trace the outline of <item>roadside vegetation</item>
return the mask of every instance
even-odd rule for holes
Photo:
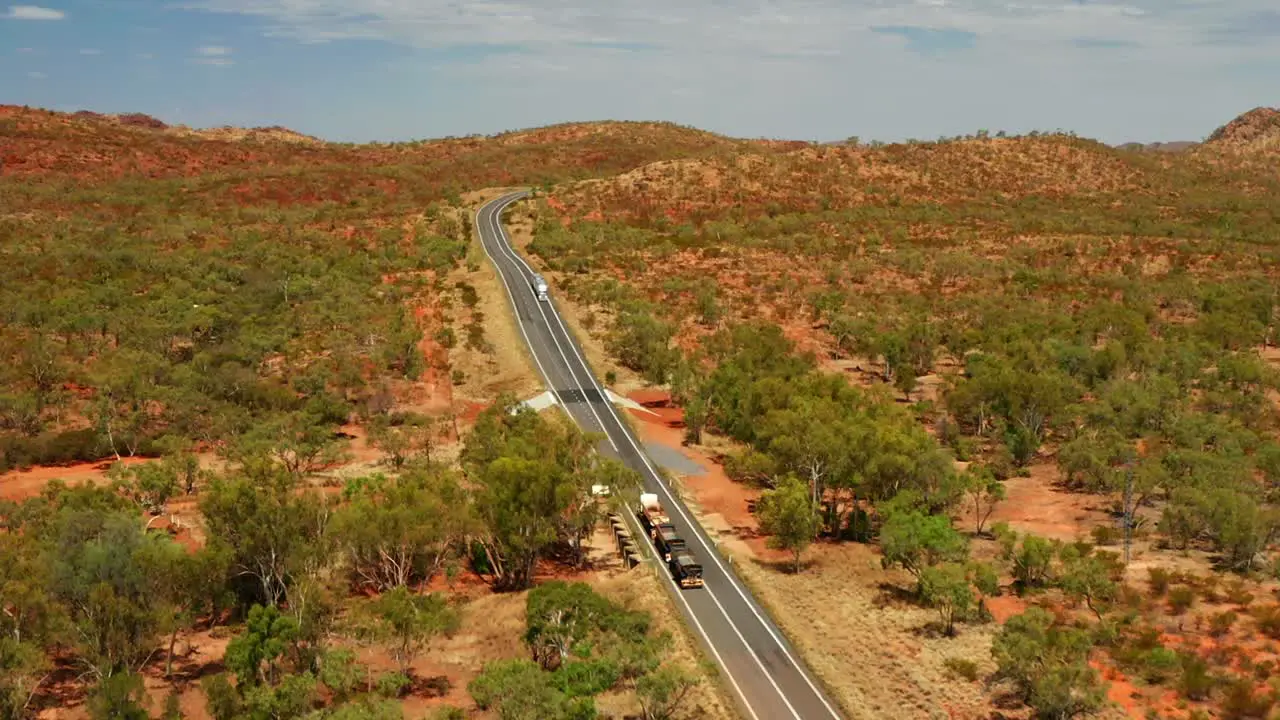
[[[625,570],[597,528],[603,509],[588,493],[592,483],[630,489],[633,476],[592,453],[595,443],[555,417],[508,413],[520,382],[519,347],[499,347],[503,307],[471,243],[471,190],[520,183],[540,184],[625,170],[662,157],[696,155],[732,142],[671,124],[568,125],[494,136],[369,146],[333,146],[280,129],[192,131],[138,116],[115,118],[4,107],[0,109],[0,568],[0,718],[417,718],[733,717],[651,576]]]
[[[51,483],[38,498],[0,504],[0,590],[3,594],[0,712],[7,718],[28,717],[41,708],[82,699],[92,718],[186,716],[180,696],[203,696],[195,714],[220,720],[243,718],[402,717],[401,698],[457,698],[464,689],[471,702],[456,708],[445,699],[431,705],[435,717],[461,717],[465,706],[492,709],[500,718],[597,718],[596,696],[608,694],[610,708],[630,708],[650,719],[705,715],[698,686],[707,680],[697,665],[673,659],[674,631],[626,593],[605,595],[581,579],[534,582],[535,574],[571,576],[587,561],[584,547],[602,510],[589,493],[592,484],[606,483],[624,493],[638,485],[624,468],[595,454],[592,439],[527,409],[512,414],[512,399],[504,398],[483,413],[464,444],[458,470],[416,458],[395,473],[358,476],[327,492],[279,458],[285,439],[230,461],[225,471],[206,475],[195,490],[205,527],[203,539],[184,542],[148,529],[147,519],[183,490],[173,469],[119,478],[109,485]],[[523,600],[525,656],[492,657],[459,689],[448,673],[424,675],[421,659],[446,638],[490,623],[481,608],[490,596],[466,591],[469,577]],[[176,648],[192,632],[229,638],[221,657],[197,663]],[[360,660],[370,647],[382,650],[380,664]]]
[[[166,452],[288,431],[299,437],[330,437],[353,411],[365,419],[385,414],[394,401],[411,408],[429,403],[413,393],[466,382],[466,369],[449,367],[450,348],[492,354],[474,287],[457,277],[470,265],[471,221],[460,200],[461,191],[517,182],[537,183],[623,169],[669,154],[694,153],[729,142],[714,136],[666,125],[562,126],[499,136],[381,146],[343,146],[300,142],[206,139],[118,121],[3,107],[5,154],[0,178],[0,344],[0,472],[17,467]]]
[[[1264,717],[1280,694],[1270,683],[1278,648],[1237,631],[1243,608],[1276,588],[1280,518],[1280,378],[1275,347],[1280,316],[1280,193],[1273,147],[1238,129],[1254,122],[1247,115],[1195,150],[1176,155],[1117,150],[1071,136],[976,137],[892,146],[811,147],[793,151],[656,164],[606,181],[556,187],[536,208],[530,247],[623,372],[639,382],[668,389],[689,449],[715,460],[749,498],[766,543],[752,546],[751,529],[730,521],[722,533],[755,562],[744,569],[786,626],[808,633],[807,651],[855,717],[890,711],[867,700],[878,688],[848,685],[854,658],[816,638],[842,637],[857,647],[872,641],[815,622],[804,590],[878,596],[878,617],[919,607],[932,653],[955,642],[936,687],[915,668],[886,665],[925,715],[938,709],[942,692],[970,718],[1009,698],[1053,719],[1107,711],[1111,700],[1133,717]],[[1032,506],[1007,507],[1010,490],[1070,506],[1083,522],[1036,523]],[[868,545],[885,569],[875,580],[848,577],[865,559]],[[986,693],[964,688],[981,677],[993,682]]]
[[[711,472],[677,482],[744,575],[851,717],[1111,716],[1189,718],[1266,718],[1280,701],[1278,366],[1280,199],[1273,111],[1246,114],[1185,153],[1143,153],[1064,135],[977,136],[891,145],[740,142],[666,124],[602,123],[395,145],[338,146],[275,130],[190,132],[141,117],[108,118],[2,107],[0,123],[0,719],[69,709],[75,717],[330,717],[670,718],[731,716],[651,581],[607,566],[592,544],[599,508],[585,493],[595,482],[626,489],[634,480],[557,419],[508,413],[511,356],[473,246],[465,192],[523,184],[537,187],[534,201],[514,211],[533,231],[527,242],[615,386],[661,388],[671,406],[648,425],[676,431]],[[24,481],[78,462],[101,463],[69,482]]]

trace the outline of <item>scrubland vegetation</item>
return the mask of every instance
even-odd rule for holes
[[[1276,588],[1280,442],[1275,341],[1280,320],[1280,156],[1251,129],[1267,119],[1253,112],[1187,153],[1160,155],[1114,149],[1072,136],[976,137],[884,147],[820,147],[655,164],[616,178],[556,187],[534,209],[536,231],[529,247],[618,363],[646,383],[669,387],[688,445],[716,449],[731,480],[753,489],[756,526],[792,560],[777,566],[750,550],[763,572],[750,573],[766,596],[798,597],[806,552],[819,551],[823,589],[858,571],[838,561],[842,543],[872,543],[886,569],[890,605],[933,609],[932,631],[947,636],[973,631],[989,638],[948,661],[956,683],[987,677],[991,702],[1020,701],[1041,717],[1072,717],[1105,709],[1108,691],[1135,717],[1264,717],[1280,695],[1269,681],[1278,648],[1230,630],[1251,602]],[[1028,477],[1045,493],[1073,494],[1106,511],[1066,536],[1045,537],[1018,521],[999,521],[1007,486]],[[858,666],[831,660],[843,651],[815,640],[808,649],[836,689]],[[830,633],[798,615],[784,598],[771,604],[785,626]],[[983,628],[993,596],[1021,609],[995,630]],[[842,698],[851,715],[874,716],[847,692]],[[1126,525],[1139,560],[1124,561]]]
[[[476,706],[503,718],[597,718],[596,695],[609,694],[611,707],[628,707],[650,719],[697,715],[702,670],[673,658],[671,628],[659,630],[651,612],[623,594],[610,598],[583,581],[550,580],[534,585],[535,572],[571,574],[585,562],[584,548],[602,508],[589,494],[590,485],[604,482],[624,492],[637,484],[624,468],[593,453],[593,440],[528,410],[510,414],[511,400],[505,397],[481,415],[462,449],[461,471],[416,459],[394,474],[359,475],[328,493],[271,455],[282,443],[235,460],[226,471],[202,478],[197,488],[205,538],[186,544],[146,529],[145,517],[181,491],[177,468],[156,464],[108,484],[71,487],[55,481],[38,497],[0,505],[0,587],[4,600],[0,713],[18,719],[85,686],[90,717],[183,716],[180,694],[198,680],[205,716],[221,720],[241,718],[400,717],[402,696],[444,697],[454,689],[449,674],[419,676],[417,660],[440,639],[488,621],[458,584],[475,575],[510,593],[525,592],[525,644],[531,658],[492,657],[464,687]],[[230,637],[216,672],[194,667],[176,648],[178,637],[196,631]],[[146,676],[167,681],[162,708],[143,690]],[[360,661],[356,650],[372,646],[384,650],[382,668]],[[462,708],[437,702],[432,717],[463,717]]]
[[[535,200],[512,212],[532,221],[531,251],[591,344],[611,355],[606,381],[669,391],[689,450],[726,474],[733,493],[685,490],[709,526],[736,512],[715,534],[850,717],[1009,716],[1268,717],[1280,700],[1279,552],[1280,429],[1277,392],[1280,187],[1274,113],[1251,112],[1185,153],[1123,151],[1071,136],[975,137],[888,146],[739,142],[668,125],[610,123],[399,145],[336,146],[274,130],[198,133],[144,121],[0,108],[0,611],[0,716],[283,718],[731,716],[651,581],[608,568],[591,543],[598,506],[584,497],[592,483],[629,487],[630,473],[591,454],[592,441],[551,418],[505,413],[513,399],[494,378],[507,342],[473,245],[465,192],[521,184],[537,187]],[[104,461],[96,480],[13,491],[27,468]]]
[[[730,141],[668,125],[563,126],[497,136],[380,146],[337,146],[272,130],[199,133],[141,121],[3,107],[0,111],[0,674],[0,717],[387,718],[731,717],[648,573],[627,573],[593,535],[602,507],[587,492],[593,483],[633,488],[633,476],[591,452],[595,443],[555,417],[505,413],[516,400],[493,381],[495,364],[519,348],[497,348],[501,326],[481,310],[493,307],[462,192],[516,182],[537,184],[624,170],[663,157],[700,153]],[[58,476],[61,465],[77,480],[30,484],[27,476]]]

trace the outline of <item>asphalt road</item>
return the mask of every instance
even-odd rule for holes
[[[737,695],[744,716],[753,720],[838,720],[842,718],[800,661],[797,654],[716,549],[686,507],[674,497],[615,407],[605,399],[604,392],[555,308],[554,288],[547,302],[538,302],[531,286],[533,269],[511,246],[501,221],[504,209],[527,195],[524,191],[501,196],[478,210],[475,223],[485,251],[503,279],[520,328],[546,384],[569,415],[586,431],[603,433],[607,437],[600,450],[621,460],[641,474],[647,491],[656,493],[703,568],[705,588],[681,590],[663,566],[660,570],[689,624],[719,665],[726,682]]]

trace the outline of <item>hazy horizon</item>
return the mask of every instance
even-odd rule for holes
[[[331,141],[388,141],[481,134],[560,123],[614,119],[669,121],[731,136],[827,141],[931,139],[977,132],[1069,131],[1108,143],[1194,141],[1251,108],[1275,104],[1273,79],[1280,76],[1280,12],[1263,0],[1158,0],[1006,3],[989,0],[802,0],[794,3],[680,2],[581,7],[564,0],[476,0],[457,2],[389,0],[70,1],[0,7],[0,101],[70,111],[143,112],[174,124],[200,127],[281,125]]]

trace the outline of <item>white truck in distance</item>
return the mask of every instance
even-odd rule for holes
[[[547,301],[548,297],[548,285],[545,279],[540,274],[534,274],[530,284],[538,301]]]

